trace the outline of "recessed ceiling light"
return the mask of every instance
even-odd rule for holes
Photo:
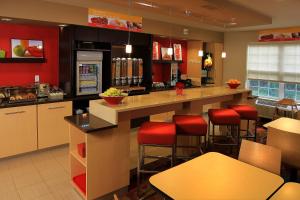
[[[157,8],[159,7],[155,5],[151,2],[148,3],[144,2],[134,2],[139,5],[148,7],[153,8]]]
[[[237,25],[237,21],[236,23],[235,18],[231,18],[231,20],[228,24],[229,26],[233,26]]]
[[[192,11],[191,10],[187,10],[186,8],[185,13],[186,16],[191,16],[192,15]]]
[[[12,19],[10,18],[1,18],[2,21],[12,21]]]

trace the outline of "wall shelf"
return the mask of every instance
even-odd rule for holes
[[[0,58],[0,63],[45,63],[46,61],[46,59],[44,58]]]
[[[180,64],[184,62],[182,61],[168,60],[152,60],[153,63],[160,64],[167,64],[176,63]]]

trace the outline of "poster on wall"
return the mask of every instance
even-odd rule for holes
[[[159,57],[159,51],[158,42],[153,42],[153,53],[152,57],[154,57],[151,59],[155,60],[159,60],[160,55]]]
[[[258,34],[258,41],[262,42],[275,41],[289,41],[300,40],[300,28],[288,28],[284,29],[278,29],[259,31]]]
[[[172,59],[172,55],[169,55],[168,52],[168,48],[163,47],[162,46],[161,51],[162,60],[167,61],[173,60]]]
[[[127,31],[129,30],[135,32],[142,32],[142,17],[138,16],[131,16],[119,13],[95,9],[88,9],[88,24],[89,26],[114,29]]]
[[[173,44],[174,50],[174,60],[177,61],[182,61],[182,51],[181,44]]]
[[[39,40],[33,40],[15,39],[11,39],[11,46],[12,58],[43,58],[44,56],[43,45],[43,41]]]

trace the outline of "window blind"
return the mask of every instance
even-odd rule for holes
[[[248,79],[257,79],[278,81],[287,82],[300,82],[300,43],[292,44],[287,43],[279,44],[268,43],[266,44],[252,44],[248,45],[247,58],[247,75]]]

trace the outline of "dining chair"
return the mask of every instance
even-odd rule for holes
[[[241,161],[257,167],[271,172],[275,174],[280,175],[281,163],[281,150],[278,149],[274,147],[258,143],[243,139],[241,145],[238,159]]]

